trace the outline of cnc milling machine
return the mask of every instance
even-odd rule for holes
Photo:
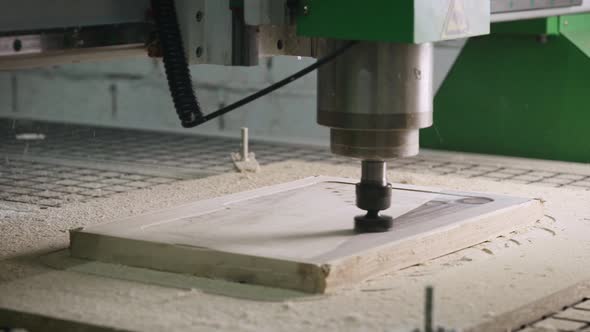
[[[590,83],[590,0],[166,0],[0,0],[0,261],[0,330],[25,328],[31,331],[98,330],[146,331],[227,330],[328,331],[359,330],[416,331],[424,316],[424,331],[533,331],[543,327],[581,332],[590,327],[590,135]],[[241,168],[249,155],[257,163],[248,171]],[[242,126],[243,140],[235,139]],[[248,150],[248,128],[253,139]]]
[[[362,178],[356,189],[356,205],[368,214],[355,218],[355,228],[362,232],[386,231],[391,227],[392,219],[378,213],[391,205],[391,187],[386,178],[386,160],[417,155],[419,148],[419,131],[433,124],[433,42],[485,35],[490,33],[490,23],[568,15],[590,11],[590,2],[579,0],[537,1],[519,0],[418,0],[396,1],[384,0],[364,2],[333,0],[220,0],[88,1],[39,1],[25,0],[16,4],[4,5],[0,20],[0,70],[124,56],[144,56],[163,58],[172,97],[182,125],[189,129],[275,90],[279,85],[216,112],[202,111],[192,86],[188,65],[209,64],[228,66],[255,66],[261,57],[284,55],[319,58],[316,66],[284,81],[284,85],[313,70],[318,69],[317,123],[330,128],[330,150],[335,154],[362,160]]]

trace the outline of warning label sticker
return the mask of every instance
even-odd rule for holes
[[[449,5],[449,9],[446,18],[445,23],[442,34],[442,38],[445,39],[457,38],[465,36],[469,33],[469,24],[465,12],[463,0],[451,0]]]

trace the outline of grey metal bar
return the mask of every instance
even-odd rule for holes
[[[580,5],[569,7],[564,7],[544,9],[530,10],[512,12],[498,13],[493,13],[491,16],[491,22],[501,22],[523,20],[555,16],[564,15],[568,15],[580,13],[590,12],[590,1],[586,0]]]
[[[0,31],[36,30],[66,27],[114,24],[137,22],[145,21],[150,4],[150,0],[56,0],[50,1],[28,0],[0,0]]]

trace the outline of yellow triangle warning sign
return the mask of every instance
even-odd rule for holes
[[[450,0],[449,9],[446,18],[442,34],[442,38],[446,39],[462,37],[468,34],[469,30],[469,26],[465,12],[463,0]]]

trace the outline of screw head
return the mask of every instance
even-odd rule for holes
[[[23,46],[21,40],[19,39],[15,39],[13,42],[13,49],[16,53],[17,52],[21,51]]]
[[[203,18],[203,13],[202,11],[198,11],[196,14],[196,20],[197,22],[201,22]]]
[[[309,13],[310,9],[308,5],[305,5],[303,8],[303,14],[307,16],[308,14],[309,16]]]

